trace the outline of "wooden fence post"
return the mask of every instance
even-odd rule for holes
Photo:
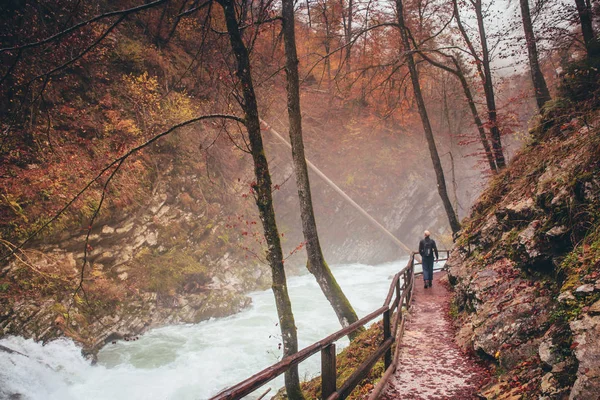
[[[335,343],[331,343],[325,347],[321,350],[321,361],[322,393],[322,399],[326,399],[332,394],[336,391],[336,358]]]
[[[384,311],[383,316],[383,342],[384,342],[391,337],[390,316],[390,309]],[[392,360],[392,356],[391,347],[385,352],[384,361],[385,370],[391,365]]]
[[[410,266],[407,270],[407,274],[408,278],[407,284],[404,289],[409,291],[408,292],[406,296],[406,299],[407,309],[410,304],[412,299],[412,288],[409,290],[409,286],[413,285],[414,287],[414,256],[410,261]]]
[[[401,293],[400,279],[398,279],[396,283],[396,297],[400,299]],[[403,304],[399,300],[397,308],[398,312],[402,312],[401,311]],[[406,285],[406,274],[404,271],[403,276],[403,281],[402,286]]]

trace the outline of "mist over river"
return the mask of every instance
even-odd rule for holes
[[[44,345],[18,337],[0,339],[0,344],[30,357],[0,351],[0,398],[4,399],[15,393],[22,395],[17,399],[38,400],[141,400],[160,399],[203,400],[278,361],[280,337],[272,290],[250,293],[252,306],[240,313],[226,318],[209,320],[193,325],[169,326],[149,331],[137,340],[106,345],[98,354],[98,364],[93,366],[81,356],[81,349],[67,338]],[[299,348],[303,348],[341,328],[336,317],[312,275],[308,274],[287,279],[299,338]],[[407,264],[407,259],[375,266],[357,264],[332,266],[335,276],[360,317],[373,311],[383,304],[392,276]],[[321,356],[317,354],[300,365],[301,378],[306,379],[319,374]],[[283,385],[283,378],[270,382],[271,394]],[[247,398],[255,398],[266,391],[266,386]],[[338,349],[347,346],[345,339],[337,342]]]

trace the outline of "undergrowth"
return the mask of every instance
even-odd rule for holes
[[[381,344],[383,335],[383,326],[382,321],[374,324],[354,339],[342,352],[337,355],[337,372],[336,387],[339,387],[346,381],[362,362],[366,360],[377,348]],[[373,367],[368,375],[352,392],[346,399],[353,400],[362,399],[372,390],[382,376],[385,371],[383,359],[380,359]],[[301,384],[304,395],[307,400],[314,400],[321,399],[321,377],[317,377]]]

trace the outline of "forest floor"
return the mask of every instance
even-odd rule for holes
[[[390,380],[382,398],[386,400],[397,399],[421,399],[425,400],[450,399],[460,400],[479,399],[477,394],[482,385],[488,381],[489,372],[475,357],[463,351],[455,342],[454,328],[449,312],[451,297],[445,272],[434,274],[433,288],[424,289],[420,276],[415,282],[414,297],[401,345],[402,347],[396,372]]]

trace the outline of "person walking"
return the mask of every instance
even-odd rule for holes
[[[433,276],[433,272],[434,256],[435,254],[435,262],[439,259],[438,249],[434,240],[430,238],[430,233],[427,229],[424,232],[424,238],[420,241],[419,246],[419,253],[422,258],[423,276],[424,284],[424,288],[432,287]]]

